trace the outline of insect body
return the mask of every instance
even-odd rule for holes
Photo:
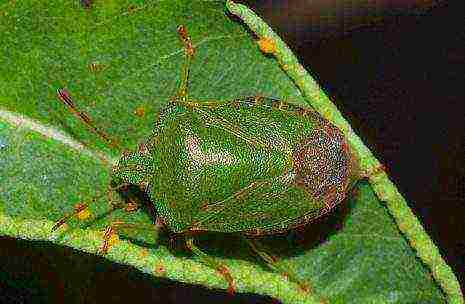
[[[229,101],[207,102],[196,101],[187,96],[189,68],[195,50],[185,28],[181,26],[178,30],[185,49],[186,60],[180,89],[159,115],[154,129],[147,141],[134,151],[123,155],[112,171],[113,184],[136,184],[148,193],[156,209],[159,223],[163,223],[172,232],[186,236],[188,247],[206,263],[217,269],[228,280],[230,292],[234,289],[233,280],[226,267],[208,257],[194,245],[192,235],[200,231],[211,231],[242,234],[249,236],[271,234],[305,224],[327,212],[344,199],[347,191],[355,179],[357,163],[341,132],[313,110],[296,106],[282,101],[256,96]],[[271,257],[250,244],[263,258],[271,261]],[[103,249],[107,250],[109,237],[106,232]],[[75,108],[68,105],[74,113],[80,113]],[[122,225],[118,223],[112,226],[115,230]],[[91,129],[98,134],[94,126],[90,125]],[[108,142],[108,137],[100,136]]]
[[[343,200],[350,181],[354,163],[341,133],[313,111],[303,110],[286,104],[287,110],[279,110],[270,99],[256,97],[243,100],[205,105],[176,100],[162,112],[153,133],[145,145],[146,149],[144,153],[136,151],[122,157],[112,173],[117,183],[143,184],[168,228],[175,233],[187,233],[193,231],[241,232],[247,234],[269,234],[288,229],[306,223],[324,213]]]

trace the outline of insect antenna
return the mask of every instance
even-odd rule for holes
[[[78,110],[75,104],[68,91],[64,88],[58,88],[57,91],[57,96],[58,100],[66,106],[68,110],[69,110],[82,122],[89,127],[89,129],[93,132],[99,137],[104,140],[105,143],[111,148],[115,147],[119,147],[118,143],[114,139],[110,138],[107,134],[96,126],[88,114],[84,112]]]

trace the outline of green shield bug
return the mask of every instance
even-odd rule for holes
[[[157,216],[155,232],[163,225],[173,233],[185,236],[187,247],[205,263],[213,267],[228,281],[230,293],[234,291],[234,281],[227,268],[204,253],[194,245],[194,233],[206,232],[236,233],[253,238],[245,238],[253,250],[269,263],[274,263],[273,258],[259,247],[253,237],[278,233],[306,224],[328,212],[345,198],[347,192],[357,177],[358,163],[342,133],[314,110],[298,106],[280,100],[255,96],[230,101],[206,102],[194,100],[188,94],[188,84],[190,64],[195,54],[195,49],[184,26],[179,26],[178,31],[185,53],[185,58],[180,87],[177,93],[160,113],[152,133],[145,142],[132,152],[124,153],[112,170],[112,183],[116,185],[137,185],[148,194],[156,210]],[[68,92],[59,88],[58,97],[79,119],[90,127],[93,132],[112,145],[113,141],[93,124],[89,116],[77,110]],[[110,249],[112,237],[118,228],[124,228],[126,223],[114,222],[105,233],[101,249],[104,254]],[[88,205],[79,204],[75,210],[58,221],[54,230],[73,216],[80,216]],[[289,271],[275,267],[305,288]],[[134,209],[134,203],[122,207],[129,211]]]

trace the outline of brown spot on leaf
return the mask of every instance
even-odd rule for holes
[[[141,118],[145,116],[145,111],[144,107],[140,106],[138,107],[134,110],[134,114]]]
[[[80,2],[83,8],[88,9],[90,9],[92,5],[92,1],[90,0],[81,0]]]
[[[146,258],[148,256],[149,252],[146,248],[141,248],[140,253],[140,257],[142,258]]]
[[[165,272],[166,271],[162,264],[157,264],[154,269],[154,272],[158,275],[163,275]]]
[[[209,207],[208,201],[205,201],[201,203],[200,208],[201,210],[205,212],[208,211]]]

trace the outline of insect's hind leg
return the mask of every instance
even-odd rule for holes
[[[178,33],[183,44],[185,55],[185,61],[182,72],[181,77],[181,82],[180,87],[176,96],[177,99],[183,102],[188,101],[188,85],[191,62],[193,58],[195,53],[195,49],[188,34],[186,27],[183,25],[179,25],[177,29]]]
[[[201,251],[198,247],[194,245],[194,241],[192,237],[186,237],[186,247],[190,250],[196,255],[207,265],[213,268],[218,272],[225,278],[228,283],[228,291],[231,295],[235,293],[235,286],[234,281],[226,266],[216,261],[205,253]]]
[[[277,259],[265,251],[260,244],[256,241],[248,238],[244,236],[243,239],[247,242],[254,252],[260,256],[270,267],[280,272],[285,276],[289,278],[289,280],[299,285],[302,290],[307,293],[310,292],[310,287],[309,283],[299,280],[297,276],[289,269],[287,269],[281,265],[277,264]]]

